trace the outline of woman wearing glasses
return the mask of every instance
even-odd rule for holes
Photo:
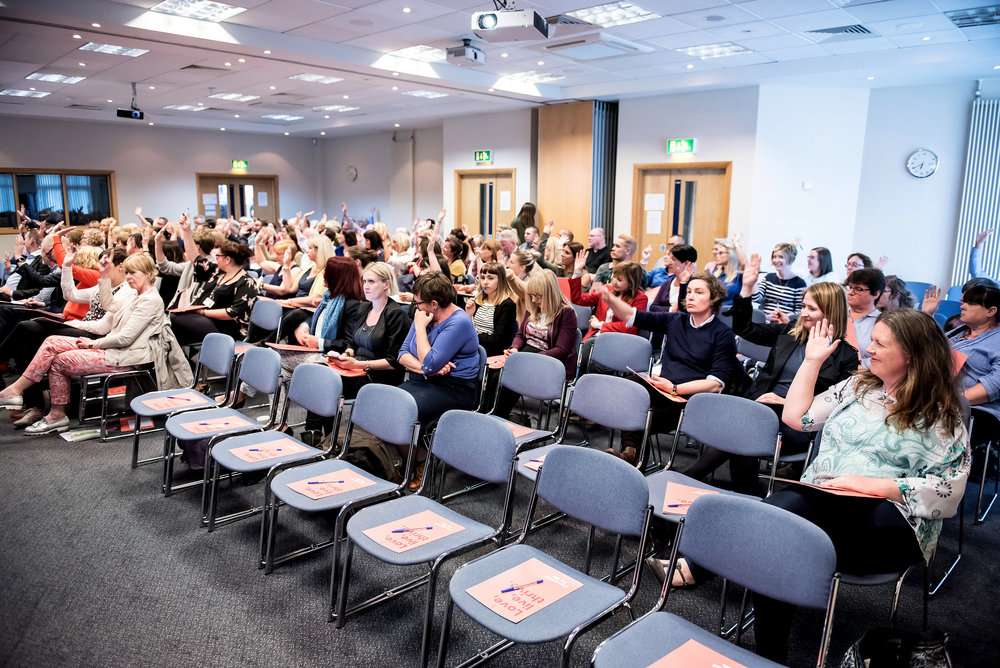
[[[479,342],[490,356],[500,355],[509,346],[514,337],[517,324],[516,319],[517,306],[515,296],[508,283],[505,268],[497,262],[490,262],[483,266],[478,276],[480,290],[474,299],[466,299],[466,311],[473,319],[479,338]]]

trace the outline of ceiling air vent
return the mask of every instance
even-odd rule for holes
[[[1000,24],[1000,5],[994,5],[968,9],[949,11],[943,13],[959,28],[966,28]]]
[[[104,109],[102,106],[82,104],[71,104],[65,108],[78,110],[97,111],[101,111]]]
[[[565,14],[559,14],[545,19],[549,27],[549,39],[559,39],[599,29],[601,27]]]
[[[621,56],[634,55],[651,52],[651,48],[609,36],[604,33],[596,33],[587,35],[583,35],[557,43],[545,43],[540,50],[550,53],[580,61],[588,61]]]
[[[181,71],[203,71],[226,72],[231,72],[232,70],[225,68],[214,67],[197,65],[198,64],[193,64],[181,68]]]
[[[806,38],[815,43],[830,43],[869,38],[878,36],[862,24],[854,24],[813,30],[807,31],[801,34]]]

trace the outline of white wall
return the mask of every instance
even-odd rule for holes
[[[619,107],[618,144],[615,198],[615,233],[631,232],[633,180],[633,165],[639,163],[672,163],[732,161],[732,173],[729,228],[731,232],[748,232],[753,171],[758,92],[756,87],[621,100]],[[667,138],[697,138],[697,153],[693,156],[671,156],[666,154],[666,142]]]
[[[842,265],[852,250],[868,110],[869,90],[776,86],[760,86],[757,119],[753,191],[750,212],[750,233],[747,239],[747,248],[762,255],[762,268],[767,268],[770,250],[776,243],[800,238],[803,247],[794,265],[797,274],[805,275],[807,250],[816,246],[830,247],[838,274],[843,275]]]
[[[853,249],[875,257],[886,253],[891,259],[884,271],[906,278],[949,286],[965,158],[969,116],[976,83],[876,89],[871,94],[856,224],[852,240]],[[914,178],[905,170],[905,161],[914,150],[921,147],[932,149],[940,157],[937,173],[923,179]]]
[[[175,217],[186,208],[197,212],[196,172],[229,173],[231,159],[247,159],[251,163],[248,175],[265,174],[279,176],[279,201],[282,217],[294,216],[295,211],[314,209],[319,199],[316,152],[310,140],[289,137],[214,131],[184,130],[134,124],[124,121],[116,123],[84,123],[11,117],[5,117],[0,145],[0,166],[34,169],[82,169],[115,171],[117,213],[119,220],[128,221],[135,206],[142,206],[145,215]]]
[[[514,218],[522,203],[531,200],[535,176],[532,167],[531,132],[531,109],[526,109],[495,114],[479,115],[445,119],[443,126],[443,203],[451,212],[455,206],[455,170],[489,169],[477,167],[474,160],[474,151],[482,149],[493,150],[493,168],[515,169],[515,197],[511,204],[510,220]]]

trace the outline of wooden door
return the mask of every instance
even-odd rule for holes
[[[278,204],[278,176],[230,174],[198,174],[198,210],[201,215],[209,218],[253,216],[266,222],[278,222],[279,211]]]
[[[632,232],[640,250],[651,244],[655,261],[666,249],[667,239],[674,234],[682,235],[698,251],[698,265],[701,269],[711,258],[711,252],[715,239],[728,237],[731,163],[641,164],[634,166]]]
[[[509,225],[520,209],[521,203],[517,201],[515,189],[515,169],[503,170],[485,169],[483,170],[455,170],[455,188],[454,227],[467,226],[470,235],[481,234],[494,239],[500,228]]]

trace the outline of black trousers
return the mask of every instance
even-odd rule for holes
[[[178,341],[182,345],[188,345],[202,342],[207,334],[217,332],[225,333],[238,340],[240,336],[240,328],[238,322],[231,320],[219,320],[208,317],[196,312],[171,313],[171,326]]]
[[[823,529],[830,537],[836,550],[838,571],[861,575],[901,571],[921,561],[923,557],[913,530],[904,517],[892,503],[886,500],[839,496],[825,492],[805,488],[781,490],[762,502],[785,509],[808,520]],[[786,663],[794,606],[754,593],[756,653],[781,664]]]

